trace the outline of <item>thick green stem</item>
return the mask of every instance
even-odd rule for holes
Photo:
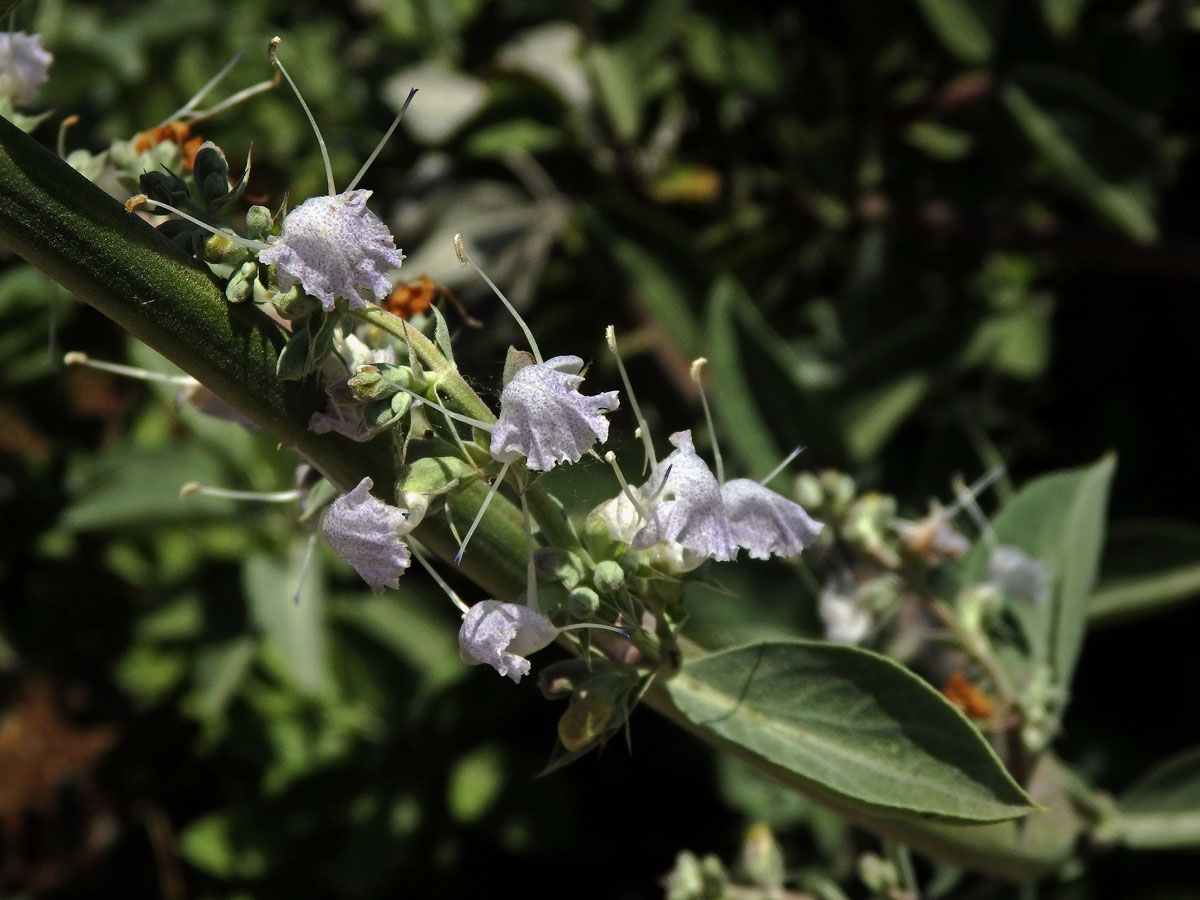
[[[83,300],[185,370],[284,444],[297,450],[342,489],[353,488],[365,475],[373,478],[377,496],[394,500],[395,462],[389,441],[355,442],[334,433],[319,435],[307,428],[311,414],[326,407],[327,399],[316,383],[283,382],[276,375],[276,362],[285,337],[276,323],[249,305],[231,306],[210,274],[147,224],[9,122],[0,117],[0,241]],[[524,587],[524,569],[506,564],[525,555],[524,535],[510,526],[521,517],[511,504],[498,497],[475,538],[479,551],[463,559],[463,573],[498,596],[511,597]],[[435,517],[416,531],[417,536],[442,557],[452,560],[455,546],[442,521]],[[468,507],[475,495],[468,493],[454,503]],[[475,512],[462,509],[455,516],[469,522]]]
[[[317,435],[306,428],[310,416],[326,402],[316,385],[281,382],[274,370],[284,335],[276,324],[254,308],[231,306],[211,277],[150,226],[7,121],[0,118],[0,241],[140,340],[163,354],[284,443],[295,447],[336,483],[351,488],[365,475],[372,475],[379,490],[390,492],[392,461],[385,444],[356,444],[336,434]]]

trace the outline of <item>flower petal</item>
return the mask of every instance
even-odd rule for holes
[[[376,593],[381,593],[385,587],[398,588],[398,578],[410,564],[410,551],[400,537],[413,527],[405,510],[383,503],[369,493],[373,485],[372,478],[366,477],[353,490],[334,501],[326,514],[323,529],[325,540],[340,557],[352,566]]]
[[[603,414],[616,409],[619,404],[616,391],[590,396],[581,395],[577,389],[583,378],[578,374],[584,362],[576,356],[562,356],[537,364],[526,366],[515,373],[502,392],[500,402],[501,412],[491,436],[490,453],[497,461],[508,462],[524,457],[530,470],[547,471],[561,462],[576,462],[598,440],[603,443],[608,437],[609,423]]]
[[[279,286],[285,290],[300,282],[305,292],[318,299],[326,310],[332,310],[337,297],[344,297],[352,308],[363,308],[370,302],[379,302],[393,290],[387,272],[400,266],[404,256],[395,246],[394,239],[383,222],[365,206],[371,191],[355,190],[332,196],[314,196],[291,211],[284,219],[281,236],[270,238],[271,246],[259,254],[260,262],[276,266]]]
[[[500,675],[509,677],[516,683],[530,671],[530,663],[524,657],[543,648],[555,639],[560,631],[544,615],[526,606],[492,600],[486,600],[473,605],[465,617],[459,633],[460,655],[465,663],[491,665]]]
[[[731,480],[722,486],[721,491],[736,542],[753,558],[766,559],[773,555],[787,558],[798,555],[817,540],[823,525],[811,518],[801,506],[755,481],[742,478]]]
[[[47,80],[47,72],[53,57],[41,47],[41,35],[5,32],[0,34],[0,96],[8,97],[14,106],[23,106],[31,100],[37,87]]]
[[[738,548],[731,529],[720,486],[707,465],[695,452],[689,430],[671,435],[671,442],[677,449],[661,462],[649,481],[639,489],[639,497],[647,509],[650,519],[635,536],[631,547],[642,550],[662,541],[674,541],[703,557],[726,561],[734,559]]]

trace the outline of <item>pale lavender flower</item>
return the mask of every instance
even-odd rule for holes
[[[592,396],[583,396],[577,391],[584,378],[579,374],[584,362],[576,356],[559,356],[542,363],[525,366],[515,373],[502,392],[500,400],[500,415],[491,435],[490,454],[500,462],[511,462],[524,456],[529,469],[547,471],[561,462],[576,462],[598,440],[603,443],[608,437],[609,423],[603,414],[616,409],[619,405],[616,390]]]
[[[30,101],[36,89],[48,79],[47,72],[53,56],[42,48],[40,35],[31,35],[20,32],[14,33],[0,33],[0,96],[9,98],[13,106],[21,106]]]
[[[386,504],[371,495],[372,479],[366,476],[353,490],[334,501],[326,514],[323,531],[326,542],[343,560],[350,564],[378,595],[385,587],[398,588],[398,578],[410,564],[410,551],[401,538],[417,523],[409,521],[407,511]]]
[[[987,581],[1004,595],[1020,599],[1034,606],[1041,606],[1047,601],[1050,591],[1050,580],[1044,565],[1021,549],[1010,545],[1001,545],[994,548],[989,556]]]
[[[786,558],[798,555],[817,540],[823,525],[811,518],[801,506],[751,479],[738,478],[725,483],[720,489],[735,540],[752,558],[766,559],[773,555]]]
[[[493,600],[486,600],[471,606],[459,631],[460,656],[468,664],[486,664],[492,666],[502,676],[507,676],[517,683],[530,671],[530,663],[524,657],[545,647],[557,637],[559,630],[542,614],[527,606]]]
[[[345,298],[352,310],[387,297],[393,287],[386,274],[400,265],[405,256],[395,246],[395,240],[384,223],[365,206],[372,191],[352,190],[337,195],[312,197],[284,217],[281,235],[268,238],[269,247],[259,253],[259,260],[276,267],[280,287],[287,291],[298,281],[306,292],[319,300],[326,311],[332,310],[337,297]]]
[[[631,547],[642,551],[662,541],[673,541],[703,557],[723,561],[734,560],[738,548],[731,527],[719,484],[707,465],[695,452],[690,431],[681,431],[671,436],[670,441],[677,449],[659,464],[651,478],[639,491],[639,499],[646,506],[649,520],[635,535]]]

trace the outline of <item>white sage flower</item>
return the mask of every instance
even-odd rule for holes
[[[517,684],[530,670],[530,663],[525,657],[545,647],[555,639],[560,631],[548,618],[528,606],[485,599],[469,608],[459,632],[460,656],[468,664],[486,664],[492,666],[502,676],[507,676]]]
[[[669,440],[677,449],[658,464],[649,481],[638,490],[639,499],[647,511],[648,521],[635,535],[631,547],[642,551],[662,541],[674,541],[704,558],[726,561],[736,558],[738,547],[731,528],[720,485],[708,466],[694,451],[690,429],[672,434]]]
[[[387,273],[400,266],[404,258],[387,226],[365,206],[372,192],[368,190],[350,190],[336,195],[312,197],[285,215],[280,235],[268,237],[269,247],[259,253],[260,261],[275,266],[280,287],[286,291],[299,281],[306,293],[318,299],[325,310],[332,311],[337,297],[345,298],[350,309],[361,308],[385,298],[393,289]]]
[[[332,503],[324,519],[323,534],[327,543],[342,559],[352,566],[377,595],[385,588],[398,588],[400,576],[412,561],[409,549],[401,539],[417,523],[410,520],[407,511],[384,503],[370,494],[374,481],[367,476],[355,488]]]
[[[616,390],[589,396],[580,394],[582,359],[575,356],[559,356],[541,363],[527,365],[516,372],[504,388],[500,400],[500,414],[491,434],[490,454],[500,462],[512,462],[524,456],[528,468],[546,472],[560,462],[577,462],[597,440],[602,443],[608,439],[609,423],[604,414],[617,409],[619,404]]]

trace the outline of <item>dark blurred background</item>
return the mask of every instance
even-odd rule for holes
[[[1167,0],[920,0],[847,4],[364,0],[352,4],[157,2],[26,2],[16,27],[40,32],[56,60],[37,107],[53,113],[34,133],[51,146],[64,116],[79,115],[63,146],[95,156],[162,122],[238,51],[246,55],[213,94],[214,101],[271,75],[264,48],[271,35],[320,123],[342,188],[378,140],[411,85],[421,88],[408,117],[363,182],[408,255],[403,274],[430,277],[487,324],[479,331],[457,324],[457,358],[485,395],[495,396],[505,347],[520,335],[483,286],[455,262],[449,237],[461,231],[481,264],[525,313],[543,348],[596,361],[589,383],[618,385],[601,336],[614,323],[658,438],[702,421],[687,363],[703,354],[728,468],[759,478],[795,444],[807,445],[798,467],[842,469],[918,517],[958,472],[969,478],[1002,461],[1010,476],[984,508],[1033,475],[1118,452],[1105,576],[1197,564],[1200,353],[1196,58],[1200,4]],[[792,864],[847,868],[821,849],[872,846],[799,803],[785,803],[647,711],[634,715],[630,737],[543,779],[560,707],[457,660],[455,611],[419,576],[378,598],[322,548],[293,605],[307,537],[292,509],[177,496],[186,481],[259,491],[290,487],[296,462],[268,440],[178,406],[172,392],[58,364],[66,349],[167,371],[167,364],[11,256],[0,273],[0,893],[6,896],[215,898],[443,896],[654,898],[679,849],[735,856],[747,823],[770,816]],[[1198,743],[1195,576],[1136,616],[1100,616],[1087,642],[1059,749],[1104,789],[1118,791],[1156,760]],[[293,96],[281,87],[193,127],[225,149],[236,174],[254,143],[249,199],[273,206],[325,191],[317,146]],[[1116,853],[1044,885],[1043,896],[1195,897],[1194,858]],[[811,621],[812,598],[784,568],[752,563],[736,570],[747,597],[734,616]],[[612,492],[606,471],[584,464],[555,478],[565,499],[583,509]],[[1013,888],[966,881],[951,896],[1016,896]]]

